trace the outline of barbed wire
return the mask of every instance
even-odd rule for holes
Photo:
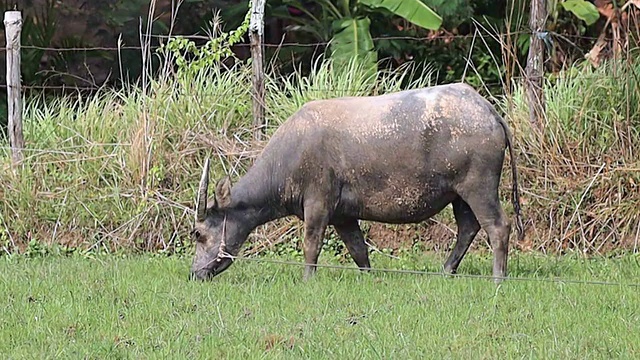
[[[482,34],[478,33],[462,35],[450,34],[431,35],[422,37],[408,36],[386,36],[373,38],[374,41],[391,40],[420,41],[430,41],[440,39],[453,39],[479,37],[484,38],[493,38],[524,34],[531,35],[535,33],[527,30],[500,34]],[[57,90],[65,92],[94,92],[105,88],[114,89],[115,84],[98,84],[88,79],[82,79],[87,86],[82,86],[70,84],[56,85],[22,85],[23,92],[33,90]],[[35,49],[45,51],[63,52],[98,51],[142,50],[146,47],[138,46],[98,47],[71,47],[67,48],[57,47],[45,47],[30,45],[24,45],[22,49]],[[289,42],[290,43],[268,44],[263,45],[269,47],[308,46],[325,46],[329,44],[328,42],[305,43]],[[327,92],[360,93],[369,91],[365,89],[350,88],[346,89],[332,88],[325,89],[319,88],[312,89],[307,91],[320,92]],[[592,40],[599,39],[595,37],[567,34],[561,34],[554,32],[539,33],[547,37],[549,34],[565,41],[570,41],[565,38],[576,38]],[[585,78],[611,78],[616,79],[623,78],[623,75],[607,74],[608,75],[579,75]],[[481,86],[486,87],[504,86],[506,82],[503,81],[488,83],[482,83]],[[194,35],[180,36],[195,39],[210,40],[209,36]],[[526,76],[515,76],[509,78],[508,81],[515,81],[525,80]],[[167,39],[171,36],[161,35],[152,35],[152,37]],[[208,95],[196,94],[182,94],[201,98]],[[0,84],[0,89],[5,89],[9,87],[5,84]],[[162,46],[151,46],[152,49],[157,49]],[[7,50],[0,47],[0,52]],[[249,44],[240,44],[243,46],[249,46]]]
[[[36,90],[60,90],[73,92],[107,90],[118,90],[117,84],[107,85],[82,86],[70,85],[27,85],[23,84],[21,87],[23,91]],[[353,93],[364,92],[371,92],[372,89],[356,88],[317,88],[311,87],[304,90],[307,92],[324,92],[328,93],[335,92]],[[628,78],[623,74],[578,74],[570,76],[585,79],[610,79],[616,80]],[[180,96],[186,96],[198,98],[209,97],[218,97],[217,95],[207,94],[179,93]],[[483,82],[481,86],[491,87],[496,86],[503,86],[508,83],[506,80],[502,82]],[[528,78],[525,76],[513,76],[508,79],[511,81],[523,81]],[[5,89],[9,87],[7,84],[0,84],[0,89]]]
[[[62,52],[69,51],[67,52],[86,51],[108,51],[131,50],[141,50],[144,48],[140,46],[132,46],[110,47],[70,47],[66,48],[62,47],[45,47],[33,45],[22,45],[20,48],[30,50],[36,50],[49,51]],[[160,48],[160,46],[154,46],[154,48]],[[3,52],[7,49],[2,48]]]
[[[374,42],[381,41],[395,41],[399,40],[410,41],[426,41],[477,38],[494,39],[498,37],[504,37],[518,35],[529,35],[538,34],[530,31],[518,31],[514,32],[497,34],[467,34],[463,35],[455,34],[433,35],[419,37],[415,36],[384,36],[371,38]],[[139,50],[148,49],[155,50],[163,47],[160,45],[153,45],[148,47],[136,46],[122,46],[110,47],[100,46],[78,47],[55,47],[31,45],[21,45],[22,49],[57,52],[104,51]],[[325,46],[330,45],[328,41],[306,43],[300,42],[266,43],[262,46],[273,48],[298,47],[312,47]],[[211,40],[211,37],[199,35],[176,35],[172,36],[164,35],[153,35],[150,37],[159,39],[184,38],[194,40]],[[598,37],[587,36],[571,34],[565,34],[550,31],[539,34],[550,35],[559,38],[567,38],[589,40],[597,40]],[[234,45],[236,47],[249,47],[248,42]],[[612,37],[605,37],[605,40],[612,40]],[[6,51],[6,48],[0,48],[0,52]]]
[[[401,269],[377,268],[367,268],[366,270],[372,272],[389,273],[447,278],[447,277],[483,280],[497,280],[524,282],[538,282],[564,284],[591,285],[625,287],[636,287],[640,288],[640,283],[626,283],[606,281],[591,280],[566,279],[557,277],[551,278],[542,278],[510,276],[504,277],[495,277],[491,275],[469,274],[458,273],[454,274],[447,274],[443,272]],[[266,263],[289,266],[295,266],[300,267],[307,266],[307,264],[300,262],[252,257],[236,256],[226,254],[225,256],[236,260],[261,263]],[[314,267],[323,268],[352,271],[356,270],[361,272],[361,269],[357,267],[341,265],[322,264],[318,264]]]
[[[103,88],[108,88],[108,86],[85,86],[63,85],[21,85],[22,91],[29,90],[57,90],[80,91],[94,91],[99,90]],[[5,89],[11,87],[6,84],[0,84],[0,88]]]

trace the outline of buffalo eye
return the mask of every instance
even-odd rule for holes
[[[198,230],[193,230],[191,233],[191,234],[196,240],[200,238],[201,234]]]

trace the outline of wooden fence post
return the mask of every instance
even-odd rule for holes
[[[24,141],[22,125],[22,102],[21,83],[20,60],[20,41],[22,26],[22,19],[20,11],[6,11],[4,18],[5,32],[6,36],[7,86],[8,112],[8,132],[10,143],[13,163],[17,164],[23,160],[23,155]]]
[[[249,31],[250,47],[252,59],[252,66],[253,74],[252,81],[253,115],[254,139],[260,140],[264,131],[265,124],[264,117],[265,108],[264,99],[265,92],[263,58],[263,42],[264,24],[263,20],[264,14],[265,0],[252,0],[250,23]]]
[[[532,0],[530,12],[529,25],[531,33],[529,50],[527,59],[525,83],[526,93],[529,107],[530,123],[539,129],[542,124],[544,118],[545,110],[543,89],[544,67],[544,45],[542,36],[545,31],[546,13],[546,0]]]

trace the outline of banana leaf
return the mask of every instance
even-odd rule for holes
[[[584,21],[587,25],[591,25],[599,19],[600,15],[596,6],[593,4],[585,0],[567,0],[561,3],[561,4],[564,9],[571,12],[580,19]]]
[[[356,58],[367,68],[371,67],[374,71],[376,67],[377,57],[370,31],[370,19],[366,17],[359,18],[345,18],[334,21],[332,25],[334,34],[330,44],[331,56],[335,66],[341,66]]]
[[[416,25],[427,29],[434,30],[439,29],[442,23],[442,18],[420,0],[359,0],[359,3],[366,5],[372,8],[384,8]]]

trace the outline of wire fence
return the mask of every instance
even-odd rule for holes
[[[472,279],[474,280],[495,281],[534,282],[543,283],[566,284],[604,286],[627,287],[640,288],[640,283],[634,283],[592,280],[587,280],[569,279],[557,277],[550,278],[536,277],[522,277],[518,276],[496,277],[491,275],[469,274],[460,273],[448,274],[443,272],[401,269],[379,268],[366,268],[365,271],[406,275],[415,275],[431,277]],[[250,257],[226,255],[234,260],[288,266],[305,267],[307,264],[300,262],[270,259],[262,257]],[[362,269],[352,266],[325,264],[318,264],[314,267],[347,271],[363,271]]]
[[[21,85],[22,92],[50,90],[56,90],[73,93],[76,92],[93,92],[109,88],[111,86],[96,84],[91,86],[67,85]],[[313,87],[306,90],[310,93],[316,92],[319,93],[342,93],[346,94],[355,93],[360,93],[364,94],[370,91],[368,89],[360,88],[317,88]],[[599,79],[622,80],[629,79],[624,75],[618,75],[612,74],[604,75],[600,74],[588,75],[581,74],[577,75],[582,79]],[[201,98],[212,97],[217,97],[217,95],[202,93],[181,93],[180,96],[185,97]],[[483,82],[482,85],[488,87],[501,87],[507,85],[506,81],[501,82]],[[509,81],[521,82],[526,80],[527,76],[511,76]],[[10,86],[6,84],[0,84],[0,89],[6,89]],[[85,82],[90,82],[87,78]]]
[[[429,42],[444,40],[476,39],[491,40],[503,42],[504,38],[525,35],[529,36],[535,35],[544,39],[548,47],[557,42],[587,41],[594,42],[600,38],[573,34],[566,34],[549,31],[542,33],[537,33],[526,30],[497,34],[489,34],[476,31],[471,34],[434,33],[428,36],[384,36],[371,38],[374,42],[387,41],[406,41]],[[76,47],[39,46],[26,44],[21,46],[21,50],[34,50],[53,53],[104,52],[111,52],[153,50],[161,49],[163,45],[137,46],[98,46]],[[97,91],[104,85],[96,83],[94,79],[73,75],[74,80],[69,80],[68,84],[63,85],[41,84],[22,84],[23,91],[44,90],[73,91]],[[314,42],[310,43],[296,42],[282,42],[280,43],[263,43],[264,47],[282,49],[296,47],[327,47],[330,42]],[[177,35],[173,36],[161,35],[151,35],[150,37],[161,41],[179,37],[195,40],[208,41],[211,37],[199,35]],[[360,89],[312,89],[316,91],[342,92],[347,93],[360,91]],[[483,82],[483,86],[490,87],[498,87],[506,85],[504,81]],[[518,75],[509,77],[509,81],[523,81],[527,77]],[[251,46],[247,43],[233,45],[240,48]],[[55,71],[58,77],[66,76],[65,72]],[[8,84],[0,84],[0,89],[6,89]],[[488,46],[485,44],[477,43],[471,46]],[[614,39],[608,36],[603,39],[609,41]],[[0,52],[6,52],[7,48],[1,47]],[[611,74],[611,78],[617,78],[616,74]],[[49,71],[44,69],[41,73],[45,74]]]
[[[383,41],[426,41],[449,40],[471,39],[475,38],[484,39],[500,39],[512,36],[527,35],[527,36],[536,35],[550,40],[555,39],[571,39],[593,41],[598,40],[598,37],[570,34],[565,34],[551,31],[547,31],[542,33],[536,33],[529,31],[517,31],[515,32],[499,34],[483,34],[479,33],[459,35],[461,34],[438,34],[418,37],[416,36],[389,36],[373,37],[372,41],[376,42]],[[98,46],[76,47],[57,47],[30,45],[22,45],[21,49],[61,52],[100,51],[109,51],[159,49],[163,45],[153,45],[149,47],[135,46]],[[320,42],[296,42],[264,43],[263,46],[274,48],[299,47],[316,47],[329,45],[330,41],[322,41]],[[150,38],[165,40],[176,38],[183,38],[191,40],[200,40],[207,41],[213,38],[201,35],[151,35]],[[236,47],[250,47],[249,43],[242,43],[233,45]],[[613,40],[612,36],[606,36],[601,39],[608,41]],[[5,52],[6,48],[0,48],[0,52]]]

